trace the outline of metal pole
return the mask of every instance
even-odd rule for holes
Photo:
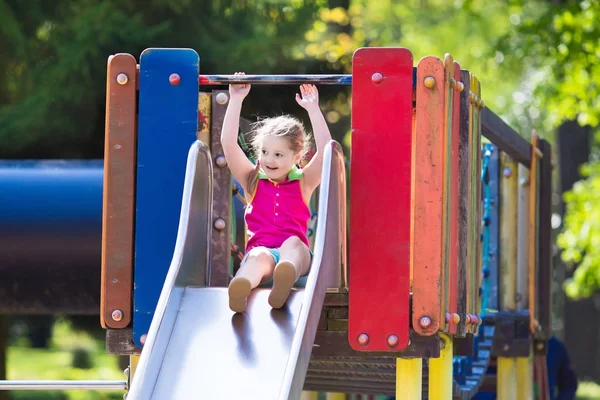
[[[307,84],[330,85],[352,85],[352,75],[329,75],[321,74],[319,75],[230,75],[199,75],[199,85],[216,85],[239,84],[245,83],[247,84],[270,85],[290,85]]]
[[[127,390],[127,385],[125,381],[94,381],[82,380],[78,381],[62,380],[40,380],[36,381],[32,380],[4,380],[0,382],[0,391],[9,390],[9,391],[22,390],[30,391],[37,390]]]

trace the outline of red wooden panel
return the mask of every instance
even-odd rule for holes
[[[452,104],[452,110],[451,171],[450,221],[449,276],[449,303],[447,312],[450,314],[450,319],[448,329],[450,333],[457,334],[457,321],[453,317],[458,315],[458,262],[459,250],[458,229],[459,207],[459,146],[460,134],[459,130],[460,126],[460,97],[459,82],[461,81],[460,70],[460,66],[456,61],[445,67],[451,69],[454,82],[451,86]]]
[[[414,180],[412,248],[411,252],[413,273],[412,288],[413,328],[419,335],[432,335],[443,325],[440,320],[441,306],[441,287],[443,255],[442,227],[443,219],[444,151],[444,65],[438,57],[425,57],[419,61],[417,70],[416,95],[416,115],[414,155]],[[431,87],[426,86],[432,81]]]
[[[136,105],[137,71],[135,58],[128,54],[118,54],[109,58],[107,74],[107,88],[103,195],[101,279],[101,325],[105,328],[123,328],[129,325],[131,318],[131,310],[134,215],[136,143],[136,128],[137,112]]]
[[[351,154],[349,256],[349,311],[348,334],[350,346],[359,351],[398,351],[407,347],[409,338],[409,323],[411,191],[412,103],[413,71],[413,57],[409,50],[401,48],[364,48],[356,51],[353,58],[352,111],[352,149]]]

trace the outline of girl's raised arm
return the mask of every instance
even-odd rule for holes
[[[233,176],[240,184],[245,192],[247,193],[248,179],[254,167],[238,144],[238,140],[239,122],[242,104],[244,99],[250,90],[250,84],[236,84],[229,86],[230,98],[228,106],[225,115],[221,135],[221,142],[226,160],[229,168]],[[237,73],[234,75],[243,75],[243,73]]]
[[[313,192],[320,183],[323,163],[323,155],[325,146],[331,139],[331,135],[327,124],[323,114],[320,109],[319,104],[319,96],[317,88],[313,85],[300,85],[302,96],[297,94],[296,97],[298,104],[307,110],[311,122],[316,144],[316,152],[309,163],[303,169],[303,183],[304,191],[308,196]]]

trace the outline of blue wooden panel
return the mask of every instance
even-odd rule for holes
[[[197,138],[198,123],[197,119],[198,95],[199,56],[193,49],[146,49],[140,58],[137,175],[135,238],[133,340],[140,347],[140,336],[147,333],[174,251],[179,220],[187,155],[190,147]],[[171,84],[169,78],[171,74],[179,74],[180,82],[176,85]]]
[[[490,290],[487,303],[487,307],[491,309],[497,310],[499,305],[498,301],[499,297],[498,289],[499,277],[499,256],[498,252],[499,248],[499,190],[500,180],[499,171],[500,167],[499,152],[497,147],[489,144],[485,146],[484,151],[489,152],[488,176],[489,194],[489,249],[488,260],[489,286]]]

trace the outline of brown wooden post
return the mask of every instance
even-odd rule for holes
[[[138,71],[135,58],[129,54],[119,54],[109,57],[107,73],[106,114],[102,227],[101,284],[100,320],[103,328],[125,328],[131,321],[132,308],[135,195],[137,111],[136,92]]]
[[[229,277],[231,250],[231,214],[232,186],[231,173],[226,163],[220,139],[223,122],[229,99],[229,92],[225,90],[212,90],[210,147],[212,159],[215,164],[213,170],[213,227],[211,243],[210,286],[224,287],[228,285]]]
[[[463,84],[463,89],[460,95],[460,126],[459,149],[459,242],[458,267],[457,271],[458,275],[458,293],[457,312],[460,317],[460,321],[457,327],[457,335],[463,336],[467,333],[466,317],[467,309],[468,273],[469,261],[468,257],[469,239],[469,208],[470,204],[469,189],[470,167],[471,151],[472,141],[470,123],[470,72],[464,69],[461,73],[461,81]]]

